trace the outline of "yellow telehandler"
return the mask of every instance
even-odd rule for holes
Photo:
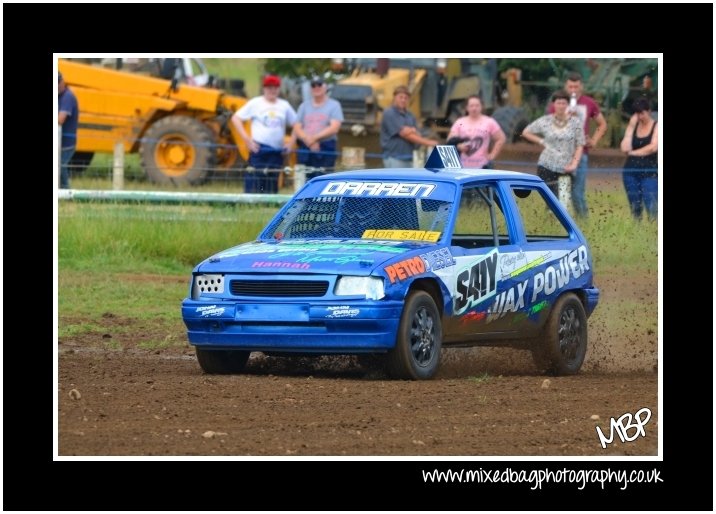
[[[126,153],[139,153],[144,171],[151,182],[162,182],[199,184],[211,175],[227,172],[248,159],[248,150],[230,120],[233,113],[247,102],[245,98],[229,95],[220,90],[180,84],[175,80],[167,80],[59,59],[59,69],[65,81],[77,97],[80,111],[76,150],[77,160],[88,163],[95,152],[113,152],[116,143],[121,142]]]

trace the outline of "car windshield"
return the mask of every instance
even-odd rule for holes
[[[435,242],[439,240],[445,228],[453,203],[448,201],[418,198],[324,196],[294,199],[281,216],[277,217],[262,234],[263,239],[303,239],[307,238],[368,239],[391,239]]]

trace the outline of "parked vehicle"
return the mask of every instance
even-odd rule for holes
[[[539,369],[560,375],[578,373],[587,352],[587,319],[598,304],[599,290],[594,286],[592,254],[581,231],[542,180],[534,175],[505,171],[462,169],[454,146],[438,146],[431,155],[424,169],[378,169],[335,173],[312,179],[281,209],[256,240],[217,253],[195,266],[181,313],[201,368],[208,373],[233,373],[242,371],[252,351],[283,355],[352,354],[373,355],[383,360],[391,377],[406,379],[428,379],[438,371],[442,346],[510,346],[530,350]]]
[[[218,89],[199,87],[181,83],[177,76],[167,79],[155,78],[144,74],[101,67],[60,59],[59,69],[78,98],[80,113],[77,140],[77,160],[88,163],[96,152],[113,152],[116,143],[121,142],[126,153],[140,153],[146,177],[155,182],[200,183],[211,174],[220,174],[232,169],[248,158],[248,149],[230,121],[231,115],[247,102],[245,98],[229,95]]]

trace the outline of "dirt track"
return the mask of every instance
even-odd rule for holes
[[[322,370],[314,371],[305,363],[286,371],[285,362],[273,362],[268,373],[266,361],[254,360],[247,374],[234,376],[204,376],[190,355],[78,351],[60,357],[60,455],[430,455],[657,455],[656,374],[619,375],[588,373],[573,377],[550,378],[549,388],[541,387],[546,378],[534,374],[442,379],[420,382],[391,381],[378,376],[363,376],[359,367],[346,358],[322,363]],[[636,411],[647,405],[653,412],[644,437],[632,443],[615,442],[606,450],[601,449],[594,425],[608,432],[608,417]],[[70,399],[71,389],[80,391],[80,399]],[[589,418],[594,414],[601,416],[598,422]]]
[[[122,455],[282,456],[429,455],[460,456],[562,456],[657,455],[658,413],[656,307],[657,276],[637,276],[610,270],[595,279],[602,292],[601,303],[589,321],[589,348],[581,374],[571,377],[545,377],[535,373],[529,353],[506,349],[456,349],[443,351],[443,364],[436,379],[422,382],[390,381],[382,373],[361,368],[352,357],[289,360],[253,354],[245,374],[234,376],[204,376],[188,343],[152,351],[138,349],[136,339],[115,327],[133,326],[133,333],[186,342],[184,327],[179,322],[172,334],[160,333],[147,321],[120,319],[108,312],[101,321],[104,332],[64,338],[59,341],[59,456]],[[597,424],[608,436],[610,419],[647,407],[653,413],[643,436],[630,443],[616,440],[603,450],[595,430]],[[620,181],[594,174],[587,183],[591,191],[621,188]],[[618,326],[604,314],[617,299],[624,308],[617,316]],[[106,350],[106,337],[126,350]],[[132,280],[177,280],[141,275]]]
[[[59,452],[60,456],[87,455],[270,455],[277,456],[304,455],[427,455],[510,456],[657,455],[657,430],[658,422],[656,333],[639,327],[638,313],[624,313],[624,332],[617,339],[598,317],[599,308],[590,321],[590,344],[583,370],[578,376],[547,378],[536,373],[527,352],[505,349],[444,349],[443,364],[436,380],[420,382],[390,381],[381,372],[364,369],[351,357],[308,359],[267,358],[253,353],[246,374],[233,376],[203,375],[189,345],[151,351],[138,349],[123,332],[113,334],[113,328],[133,323],[138,334],[148,335],[152,326],[107,315],[103,319],[105,333],[62,339],[59,346]],[[626,444],[617,440],[602,450],[595,428],[598,424],[608,436],[610,418],[636,412],[645,406],[653,412],[644,436]],[[656,289],[655,278],[638,280],[613,277],[601,280],[604,303],[620,295],[643,297]],[[118,339],[126,350],[109,350],[98,347],[106,336]],[[186,337],[177,326],[176,338]]]

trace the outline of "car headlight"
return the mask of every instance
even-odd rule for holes
[[[366,299],[373,300],[379,300],[385,296],[384,287],[384,282],[382,278],[369,276],[365,277],[353,276],[340,276],[337,281],[334,291],[335,296],[365,296]]]

